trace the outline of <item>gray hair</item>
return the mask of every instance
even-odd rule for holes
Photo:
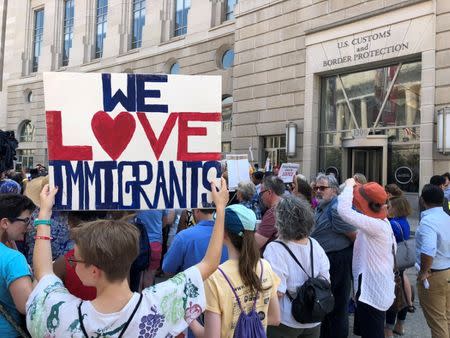
[[[283,195],[286,189],[284,182],[278,177],[273,175],[272,176],[268,176],[264,178],[263,183],[265,189],[273,191],[276,195],[281,196]]]
[[[293,240],[299,240],[308,237],[310,234],[314,225],[314,215],[310,205],[307,201],[303,200],[291,195],[280,200],[276,207],[276,225],[280,239],[288,241]]]
[[[315,181],[324,180],[328,182],[328,186],[331,188],[338,194],[340,190],[339,188],[339,184],[335,176],[330,174],[328,175],[322,174],[324,173],[319,173],[317,176]]]
[[[237,191],[240,192],[244,201],[251,201],[253,198],[256,192],[256,188],[253,182],[249,181],[243,181],[238,183]]]

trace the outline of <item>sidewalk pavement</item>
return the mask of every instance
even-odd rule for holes
[[[396,338],[402,337],[407,338],[431,338],[431,332],[427,324],[423,314],[423,311],[419,303],[417,292],[415,292],[415,296],[414,305],[416,309],[415,313],[408,313],[406,319],[404,327],[405,329],[405,335],[401,336],[395,335]],[[407,270],[407,274],[411,283],[415,289],[416,282],[416,278],[417,274],[414,268],[412,268]],[[351,315],[349,320],[350,322],[350,333],[349,337],[354,338],[359,337],[352,334],[353,330],[353,315]]]

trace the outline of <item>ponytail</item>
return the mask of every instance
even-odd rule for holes
[[[263,292],[262,284],[260,277],[255,271],[260,258],[260,253],[254,236],[254,232],[250,231],[244,231],[243,237],[227,231],[227,234],[232,244],[239,252],[239,273],[245,286],[248,286],[253,293],[254,291]]]

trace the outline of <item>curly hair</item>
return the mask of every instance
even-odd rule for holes
[[[314,225],[314,216],[311,208],[307,201],[298,198],[294,196],[286,196],[277,204],[276,211],[276,225],[280,239],[287,240],[299,240],[309,236]]]

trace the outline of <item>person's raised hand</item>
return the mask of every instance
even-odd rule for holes
[[[215,181],[211,181],[211,186],[212,198],[216,208],[220,207],[225,208],[228,202],[229,198],[229,192],[227,188],[226,181],[222,176],[221,181],[221,185],[220,189],[217,188],[215,183],[213,182]]]
[[[40,207],[41,211],[51,211],[55,201],[55,196],[58,191],[58,187],[50,187],[49,184],[45,184],[40,194]]]
[[[354,178],[352,177],[353,178],[348,178],[345,182],[346,186],[348,186],[352,187],[356,185],[356,182]]]

